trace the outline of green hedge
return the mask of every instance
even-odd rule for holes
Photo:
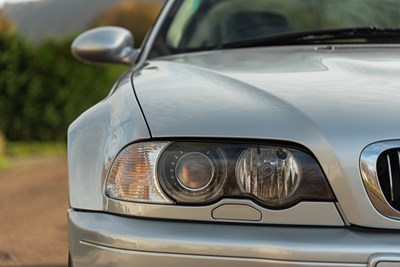
[[[48,41],[36,46],[27,43],[15,35],[0,34],[0,129],[4,134],[7,140],[16,141],[61,141],[65,140],[68,125],[82,112],[106,96],[118,76],[127,68],[118,66],[91,66],[79,62],[71,56],[70,49],[71,40],[59,41]]]

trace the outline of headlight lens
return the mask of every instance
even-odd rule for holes
[[[161,156],[158,165],[158,176],[162,187],[171,198],[181,203],[202,203],[212,201],[220,197],[223,192],[223,188],[227,177],[227,160],[224,151],[218,147],[201,143],[186,143],[176,142],[168,147]]]
[[[224,197],[243,198],[250,198],[262,205],[272,208],[284,208],[304,200],[333,201],[334,196],[316,160],[308,153],[291,147],[262,145],[250,143],[217,143],[195,142],[144,142],[129,146],[120,153],[112,167],[110,174],[107,180],[106,195],[112,198],[124,200],[160,203],[195,204],[202,205],[216,201]]]
[[[269,203],[278,203],[283,202],[294,194],[301,181],[301,168],[300,164],[293,154],[288,149],[269,147],[252,147],[244,150],[240,156],[236,168],[236,176],[241,192],[253,195],[260,200]]]
[[[205,155],[201,153],[197,152],[192,152],[187,154],[180,158],[176,165],[175,170],[176,177],[181,186],[189,190],[194,191],[198,191],[202,190],[208,186],[212,181],[214,176],[215,168],[214,163]]]

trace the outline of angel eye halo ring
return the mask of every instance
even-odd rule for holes
[[[207,201],[211,201],[219,197],[223,194],[223,190],[227,176],[227,162],[225,153],[222,149],[197,143],[184,143],[176,142],[169,146],[160,157],[158,165],[158,177],[161,186],[168,195],[179,203],[199,203]]]
[[[180,158],[177,163],[175,168],[175,172],[178,182],[184,187],[188,190],[199,191],[205,189],[212,181],[214,175],[215,169],[214,165],[210,159],[205,155],[201,153],[197,152],[189,152]]]

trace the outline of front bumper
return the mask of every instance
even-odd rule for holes
[[[210,223],[179,222],[173,221],[159,221],[129,218],[108,214],[85,212],[69,210],[69,219],[70,249],[74,267],[86,266],[173,267],[181,266],[200,267],[206,266],[225,267],[264,267],[347,266],[351,267],[372,266],[400,266],[400,233],[395,233],[380,231],[357,231],[345,228],[289,227],[276,226]],[[382,265],[386,262],[393,265]]]

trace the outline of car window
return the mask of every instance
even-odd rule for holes
[[[400,28],[399,12],[400,8],[400,0],[261,0],[178,0],[172,9],[166,22],[160,32],[153,50],[153,55],[163,55],[205,49],[227,43],[236,42],[271,35],[309,30],[370,27]]]

